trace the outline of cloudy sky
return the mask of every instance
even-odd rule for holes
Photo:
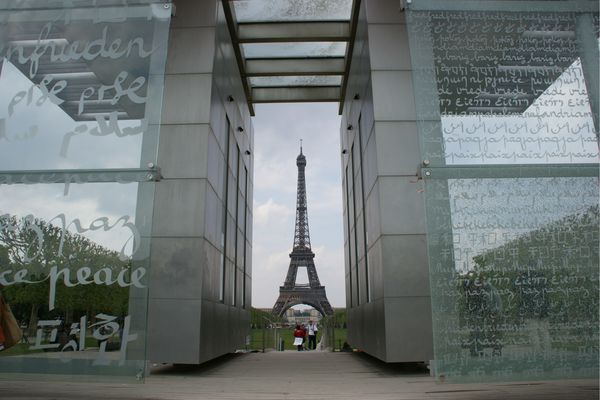
[[[339,105],[332,103],[311,104],[279,104],[257,105],[254,121],[255,141],[253,267],[252,303],[254,307],[267,308],[274,305],[288,270],[294,235],[297,177],[296,157],[299,153],[300,139],[303,139],[303,152],[307,158],[306,177],[309,225],[312,248],[316,255],[315,262],[321,284],[325,286],[329,302],[335,307],[345,307],[344,277],[342,206],[339,135],[340,118],[337,111]],[[298,283],[307,282],[305,270],[298,273]]]

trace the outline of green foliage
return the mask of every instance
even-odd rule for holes
[[[344,309],[335,309],[333,319],[334,317],[334,326],[339,329],[346,329],[347,325],[347,315],[345,307]]]
[[[251,319],[251,328],[262,328],[274,323],[280,323],[284,320],[280,317],[275,316],[269,312],[261,310],[255,308],[251,308],[251,313],[250,311]]]
[[[456,282],[458,297],[457,307],[463,324],[467,323],[468,313],[468,292],[464,289],[469,280],[476,276],[493,290],[494,294],[500,296],[502,307],[502,323],[519,325],[524,319],[530,316],[548,318],[552,326],[565,328],[555,330],[557,335],[561,331],[572,331],[573,337],[593,337],[598,334],[599,296],[598,261],[599,242],[598,238],[599,216],[598,205],[586,209],[581,213],[570,215],[519,237],[503,245],[473,257],[476,267],[470,276],[458,276]],[[568,326],[574,322],[579,323],[572,328]]]
[[[119,316],[127,313],[130,289],[114,284],[110,286],[93,283],[66,287],[61,277],[56,286],[56,309],[51,313],[43,306],[48,303],[50,284],[49,275],[51,268],[70,271],[72,282],[80,269],[86,267],[90,269],[92,274],[107,267],[115,278],[120,271],[131,267],[131,260],[121,260],[118,252],[110,250],[79,234],[75,234],[63,228],[51,224],[43,220],[30,217],[20,219],[15,216],[3,215],[0,219],[0,271],[12,271],[27,270],[26,279],[34,283],[19,283],[4,287],[2,291],[4,296],[9,303],[17,319],[26,321],[32,318],[34,324],[37,317],[50,318],[60,316],[70,321],[81,315],[102,312]],[[43,314],[38,316],[38,309]]]

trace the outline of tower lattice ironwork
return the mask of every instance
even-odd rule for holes
[[[315,254],[312,252],[309,233],[305,177],[306,157],[302,154],[302,145],[296,161],[298,169],[297,198],[295,230],[293,248],[290,254],[290,262],[288,272],[283,286],[280,286],[280,293],[272,311],[273,315],[282,316],[286,310],[295,305],[300,304],[311,305],[323,315],[333,315],[333,310],[326,296],[325,287],[320,284],[314,261]],[[296,284],[298,267],[307,267],[309,284]]]

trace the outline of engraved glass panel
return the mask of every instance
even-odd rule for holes
[[[598,69],[597,15],[575,13],[451,11],[409,12],[410,37],[416,87],[415,95],[424,152],[432,165],[519,164],[595,163],[599,162],[597,133],[598,117]]]
[[[157,125],[162,97],[162,83],[170,9],[165,9],[163,4],[146,6],[108,7],[36,10],[0,11],[0,170],[22,170],[96,168],[136,168],[156,160]]]
[[[598,378],[599,229],[598,134],[598,5],[591,2],[457,1],[416,0],[407,12],[407,19],[423,165],[434,340],[434,372],[439,379],[458,382],[590,378]]]
[[[146,362],[147,285],[154,188],[153,180],[160,179],[160,171],[155,168],[171,7],[169,2],[146,1],[84,0],[57,1],[15,0],[0,4],[0,297],[3,303],[0,321],[0,378],[54,375],[86,380],[119,377],[129,381],[144,380]]]
[[[438,377],[456,381],[515,380],[598,377],[598,292],[599,239],[598,177],[562,177],[558,178],[505,178],[427,179],[428,232],[435,349],[435,369]]]
[[[13,344],[4,318],[2,327],[6,349],[0,352],[0,375],[25,373],[75,375],[120,376],[133,380],[143,378],[145,366],[147,284],[149,260],[149,214],[138,204],[138,193],[152,192],[153,183],[112,183],[0,185],[0,285],[3,301],[8,304],[23,336]]]

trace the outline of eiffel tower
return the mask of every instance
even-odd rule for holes
[[[296,161],[298,169],[297,200],[295,230],[293,249],[290,255],[291,260],[284,286],[280,286],[280,293],[271,313],[277,316],[283,316],[286,310],[297,304],[306,304],[312,306],[323,315],[333,315],[333,310],[326,296],[325,289],[320,283],[313,260],[315,256],[311,249],[308,224],[305,178],[306,157],[302,154],[302,145]],[[309,284],[296,284],[297,271],[299,267],[307,267]]]

